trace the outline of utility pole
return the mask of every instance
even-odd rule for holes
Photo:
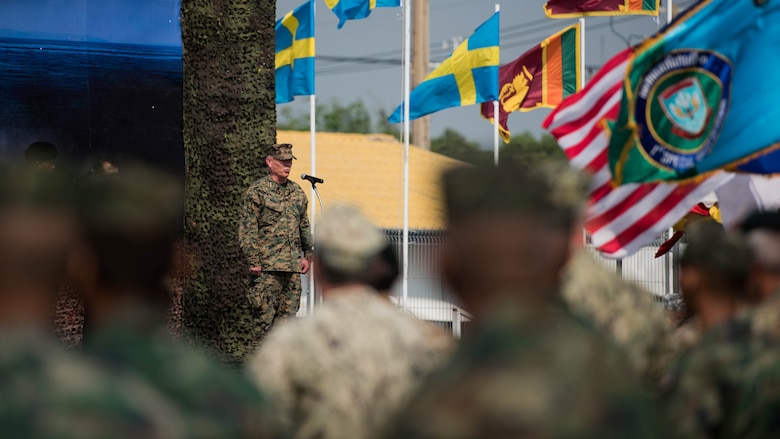
[[[412,85],[415,87],[421,83],[429,73],[429,0],[413,0],[413,34]],[[430,117],[426,116],[412,121],[412,143],[426,150],[430,150]]]

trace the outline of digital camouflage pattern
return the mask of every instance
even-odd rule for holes
[[[0,334],[0,436],[12,438],[55,438],[59,439],[126,438],[188,438],[186,420],[177,408],[161,395],[141,381],[104,371],[64,351],[44,334],[33,330],[18,329],[14,332],[6,331]]]
[[[700,341],[682,356],[662,394],[660,403],[666,412],[673,438],[764,438],[775,437],[780,426],[780,420],[777,415],[780,411],[780,341],[752,331],[750,319],[737,319],[713,328],[703,335]]]
[[[447,358],[454,344],[450,335],[395,308],[388,298],[367,287],[353,286],[334,290],[312,316],[302,320],[285,322],[272,331],[249,363],[249,373],[277,402],[286,425],[293,427],[293,438],[376,438],[381,427],[405,404],[424,377]]]
[[[297,273],[275,272],[264,272],[254,278],[254,284],[252,288],[252,293],[249,298],[253,317],[256,323],[251,329],[251,339],[252,347],[256,348],[264,336],[272,326],[287,318],[294,317],[299,309],[301,297],[301,275]]]
[[[407,406],[387,437],[411,439],[424,438],[614,438],[661,438],[651,402],[616,358],[610,344],[558,305],[543,305],[517,300],[503,303],[486,314],[481,325],[474,328],[470,337],[464,338],[452,361],[426,381],[417,397]]]
[[[99,364],[113,371],[137,377],[147,383],[171,401],[185,416],[190,436],[204,438],[229,438],[236,437],[269,438],[283,437],[274,411],[270,403],[249,380],[237,371],[224,368],[199,351],[173,341],[167,331],[164,314],[140,307],[126,306],[112,321],[108,326],[97,328],[94,333],[85,339],[84,353]]]
[[[627,359],[630,366],[648,387],[655,387],[671,366],[678,351],[672,336],[673,329],[663,307],[653,301],[652,294],[608,271],[584,250],[580,250],[574,257],[565,274],[562,293],[563,299],[572,311],[599,330],[619,348]]]
[[[269,175],[249,186],[244,199],[239,234],[241,248],[251,267],[258,266],[265,272],[277,272],[300,273],[301,263],[304,253],[310,253],[313,247],[313,241],[308,216],[308,201],[303,191],[297,183],[288,180],[284,185],[273,181]]]

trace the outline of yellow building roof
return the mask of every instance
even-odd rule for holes
[[[403,225],[403,145],[394,137],[382,134],[316,133],[316,176],[326,180],[318,188],[326,209],[331,203],[346,202],[356,206],[379,227],[389,229],[401,229]],[[409,223],[410,229],[444,229],[444,206],[439,182],[442,172],[463,162],[410,145],[410,160]],[[291,143],[297,160],[293,162],[291,180],[298,182],[309,196],[310,184],[300,179],[301,173],[311,173],[310,132],[292,131],[278,131],[276,140],[280,143]],[[310,205],[316,205],[316,200],[310,200]]]

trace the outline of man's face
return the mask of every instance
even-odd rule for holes
[[[290,174],[292,163],[292,159],[286,160],[279,160],[271,156],[267,156],[266,162],[270,170],[271,175],[284,179],[288,178]]]

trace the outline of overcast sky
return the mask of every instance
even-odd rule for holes
[[[316,25],[317,50],[317,100],[324,103],[337,98],[344,104],[361,98],[373,112],[381,108],[390,113],[402,100],[401,80],[402,8],[378,8],[366,19],[349,21],[340,31],[336,27],[338,20],[322,1],[318,1]],[[501,64],[513,60],[548,36],[569,25],[576,23],[574,19],[562,20],[546,19],[543,9],[544,0],[511,0],[501,5]],[[493,13],[495,2],[486,0],[430,0],[430,26],[431,62],[444,60],[452,52],[452,38],[467,38],[471,32]],[[627,45],[625,39],[634,44],[656,31],[658,25],[654,17],[640,16],[627,16],[614,19],[614,28],[620,36],[611,31],[609,18],[594,17],[586,19],[586,66],[598,66]],[[492,126],[479,115],[479,105],[442,110],[432,115],[432,137],[449,127],[457,129],[469,138],[487,146],[492,144]],[[514,134],[527,130],[537,135],[542,132],[540,125],[549,110],[541,109],[532,112],[511,114],[508,125]],[[398,61],[397,65],[386,64],[376,65],[326,61],[328,56],[367,57]],[[301,4],[303,0],[277,0],[277,18]],[[286,104],[296,112],[308,114],[309,97],[298,97],[294,103]],[[676,0],[676,4],[690,5],[694,0]]]

